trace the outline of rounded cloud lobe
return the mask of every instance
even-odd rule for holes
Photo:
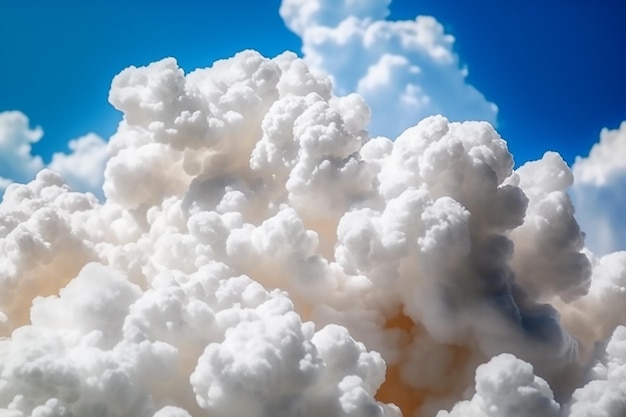
[[[394,137],[426,116],[441,114],[454,121],[473,120],[484,120],[495,124],[497,116],[497,106],[486,99],[478,90],[466,82],[467,69],[461,66],[453,49],[454,37],[445,33],[442,25],[432,16],[417,16],[414,20],[398,21],[385,20],[391,0],[354,1],[344,0],[338,2],[327,0],[304,1],[300,0],[282,0],[280,13],[287,27],[301,37],[304,59],[314,70],[329,74],[333,80],[337,92],[341,94],[356,92],[363,96],[372,109],[373,115],[370,130],[372,134]]]
[[[530,416],[583,415],[595,400],[618,412],[623,400],[623,315],[624,253],[597,258],[587,254],[567,191],[573,176],[559,156],[551,153],[515,171],[505,142],[488,122],[452,122],[440,115],[426,118],[394,139],[371,137],[365,127],[374,115],[360,95],[334,96],[330,81],[289,52],[268,60],[254,51],[246,51],[186,75],[173,58],[122,71],[113,81],[109,100],[125,117],[110,141],[101,202],[92,194],[73,191],[59,174],[44,168],[31,183],[8,186],[0,210],[0,337],[0,410],[11,417],[88,415],[149,417],[224,416],[435,416]],[[88,137],[74,147],[87,155],[98,142]]]

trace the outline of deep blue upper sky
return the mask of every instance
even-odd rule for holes
[[[121,116],[107,102],[108,91],[112,77],[128,65],[143,65],[167,56],[174,56],[186,70],[209,65],[216,59],[228,57],[243,49],[253,48],[270,57],[286,50],[300,51],[300,39],[286,29],[278,13],[280,0],[265,1],[232,1],[226,2],[178,0],[129,1],[115,0],[92,2],[23,0],[19,2],[0,2],[0,110],[20,110],[30,117],[31,124],[43,127],[46,136],[33,149],[47,160],[52,152],[66,149],[67,141],[93,131],[106,138],[113,133]],[[506,138],[518,164],[539,157],[547,150],[557,150],[571,164],[576,155],[586,155],[602,127],[616,128],[626,117],[626,57],[626,27],[623,23],[626,7],[621,0],[504,2],[500,0],[461,2],[454,0],[393,0],[390,19],[412,19],[420,13],[435,16],[456,39],[456,50],[463,64],[469,67],[469,81],[491,101],[499,106],[499,132]]]
[[[469,81],[499,107],[499,132],[506,138],[518,164],[529,159],[537,159],[547,150],[556,150],[571,164],[576,155],[587,155],[590,146],[597,141],[601,127],[617,128],[622,120],[626,120],[626,26],[623,21],[626,14],[626,2],[619,0],[560,0],[512,2],[493,0],[471,1],[439,0],[393,0],[391,7],[392,12],[396,17],[409,18],[412,10],[435,16],[456,38],[456,50],[462,61],[469,66]]]

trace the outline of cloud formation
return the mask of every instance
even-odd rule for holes
[[[595,402],[617,417],[623,403],[623,336],[624,252],[597,258],[583,250],[583,238],[566,191],[573,176],[560,157],[552,153],[515,171],[506,143],[488,122],[452,122],[441,116],[427,117],[393,140],[370,136],[366,126],[373,114],[360,95],[334,96],[330,79],[311,70],[291,52],[268,59],[251,50],[187,74],[171,58],[123,71],[113,79],[109,100],[125,116],[109,143],[102,202],[92,194],[73,191],[59,174],[44,168],[31,183],[10,185],[0,205],[0,251],[6,255],[0,265],[0,410],[10,417],[92,415],[133,417],[266,416],[490,416],[583,415]],[[75,143],[74,151],[89,156],[96,140],[88,137]],[[57,167],[75,164],[57,157]]]
[[[44,164],[41,158],[36,156],[31,156],[31,148],[32,144],[38,142],[43,135],[43,131],[40,127],[32,128],[30,127],[28,118],[22,113],[18,111],[8,111],[4,112],[0,112],[0,191],[13,181],[26,182],[32,179],[35,173],[42,169]]]
[[[574,184],[570,191],[576,207],[576,217],[585,230],[591,232],[587,235],[586,242],[587,246],[597,254],[605,254],[618,250],[626,250],[626,242],[624,210],[626,206],[626,153],[626,122],[622,122],[619,128],[613,130],[603,129],[600,135],[600,141],[594,145],[587,157],[578,157],[572,168],[575,179]]]
[[[23,183],[32,180],[39,171],[45,166],[61,174],[70,186],[77,191],[90,191],[102,197],[103,170],[107,159],[106,142],[98,136],[92,133],[69,142],[70,153],[66,154],[61,152],[54,153],[49,164],[45,165],[41,157],[33,154],[31,144],[38,142],[43,136],[42,127],[30,128],[28,116],[19,111],[0,112],[0,195],[12,183]]]
[[[456,404],[450,413],[443,411],[437,414],[437,417],[530,417],[534,416],[549,417],[559,417],[560,406],[553,398],[553,394],[546,381],[536,376],[531,365],[518,359],[512,355],[504,353],[491,359],[488,363],[480,365],[476,371],[475,395],[468,401],[464,401]]]
[[[302,38],[304,58],[311,68],[330,75],[338,94],[357,92],[363,96],[373,112],[370,131],[374,135],[383,135],[393,138],[426,116],[441,114],[454,121],[473,120],[484,120],[495,124],[497,117],[497,106],[486,99],[476,88],[467,83],[467,69],[461,65],[454,49],[454,36],[445,33],[443,26],[432,16],[417,16],[415,20],[399,21],[386,20],[390,0],[353,1],[349,0],[336,1],[326,0],[305,1],[301,0],[282,0],[280,13],[287,27]]]
[[[91,133],[69,142],[70,154],[54,153],[48,167],[62,175],[65,181],[76,191],[90,191],[95,193],[99,196],[102,195],[101,190],[104,178],[103,174],[107,159],[106,142],[96,134]]]

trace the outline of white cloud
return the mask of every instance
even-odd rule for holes
[[[392,0],[368,0],[364,1],[354,0],[321,1],[299,0],[291,0],[289,1],[283,1],[280,8],[280,13],[287,26],[295,33],[301,36],[312,27],[319,26],[337,26],[348,17],[351,16],[361,19],[373,19],[380,20],[385,18],[389,14],[388,7]]]
[[[587,233],[586,240],[586,246],[595,253],[600,255],[609,253],[616,250],[626,250],[626,218],[625,214],[626,210],[626,122],[622,122],[619,128],[613,130],[603,129],[600,135],[600,141],[594,145],[587,157],[578,157],[572,168],[575,180],[570,192],[576,208],[576,217],[582,228]]]
[[[169,417],[250,415],[356,417],[440,416],[445,417],[624,416],[626,251],[597,258],[583,249],[583,240],[567,190],[574,180],[574,198],[602,189],[609,197],[624,184],[624,123],[618,131],[606,131],[588,158],[577,161],[573,174],[556,152],[516,169],[505,142],[488,122],[452,122],[443,116],[420,118],[438,110],[457,118],[495,118],[496,109],[468,84],[452,48],[453,40],[431,16],[404,22],[386,22],[389,1],[284,1],[281,12],[290,28],[303,36],[306,58],[316,70],[331,70],[338,89],[290,52],[269,60],[250,50],[186,75],[173,58],[122,71],[113,81],[109,101],[125,115],[108,145],[93,133],[70,142],[71,154],[59,154],[30,183],[10,186],[0,204],[0,354],[0,408],[12,417],[90,415]],[[0,149],[8,149],[4,185],[20,174],[25,182],[45,165],[30,149],[44,132],[29,127],[26,115],[0,112]],[[371,118],[374,129],[392,136],[372,138],[366,130]],[[83,191],[99,187],[104,180],[102,201]],[[359,94],[341,95],[354,89],[367,96],[371,109]]]
[[[389,0],[352,1],[346,0],[337,2],[329,0],[282,0],[280,13],[287,26],[302,38],[305,61],[315,70],[330,74],[338,94],[344,94],[355,91],[361,94],[372,109],[373,116],[370,127],[371,134],[394,137],[426,116],[434,114],[442,114],[452,120],[485,120],[495,124],[497,115],[497,107],[466,81],[467,69],[460,66],[459,59],[453,50],[454,38],[444,32],[443,26],[432,16],[417,16],[415,20],[399,21],[384,20],[388,13]]]
[[[102,202],[89,193],[73,192],[59,174],[44,168],[30,184],[9,186],[0,205],[0,349],[0,407],[19,417],[34,415],[110,415],[148,417],[267,415],[353,417],[368,415],[377,417],[448,414],[455,416],[552,416],[559,412],[581,416],[597,398],[609,410],[623,398],[621,365],[625,253],[597,259],[582,250],[582,237],[566,192],[573,176],[561,158],[553,152],[516,170],[506,143],[488,122],[451,122],[443,116],[427,117],[394,139],[370,137],[365,127],[373,114],[359,95],[333,96],[328,77],[313,74],[292,52],[270,59],[249,50],[186,75],[173,58],[122,71],[113,81],[109,101],[125,115],[108,145],[111,157],[106,167]],[[60,171],[96,159],[103,147],[101,140],[88,136],[72,144],[76,158],[57,156],[54,163]],[[375,75],[412,65],[390,55],[363,83],[363,88],[377,88]],[[614,335],[603,359],[604,342]]]
[[[19,111],[0,112],[0,195],[12,182],[24,183],[33,179],[38,171],[46,167],[56,171],[63,175],[67,183],[77,191],[90,191],[102,197],[103,170],[107,159],[106,142],[98,136],[92,133],[69,142],[70,153],[54,153],[51,162],[46,166],[41,157],[33,154],[31,144],[39,141],[43,136],[43,130],[39,127],[30,129],[28,117]]]
[[[626,141],[626,120],[616,130],[603,129],[600,134],[600,141],[593,146],[587,157],[578,157],[573,167],[573,171],[577,182],[599,186],[604,186],[611,181],[613,177],[622,175],[626,170]]]
[[[436,417],[499,417],[503,416],[512,417],[559,417],[560,406],[553,398],[553,394],[548,384],[542,379],[536,376],[531,365],[508,354],[502,354],[491,359],[488,363],[480,365],[476,371],[476,378],[475,393],[471,400],[458,403],[449,413],[443,412],[438,413]]]
[[[596,361],[590,370],[589,375],[593,380],[581,388],[577,389],[573,395],[572,403],[569,407],[569,417],[583,417],[599,415],[606,417],[622,417],[626,412],[626,327],[618,326],[608,341],[605,354]]]
[[[14,181],[23,182],[28,181],[33,178],[36,172],[43,168],[43,162],[41,158],[36,156],[31,156],[31,145],[39,141],[43,135],[43,131],[39,126],[31,130],[28,118],[22,113],[18,111],[7,111],[5,112],[0,112],[0,190],[4,189],[9,183]]]
[[[57,153],[53,154],[52,159],[48,167],[62,175],[67,183],[76,191],[90,191],[95,192],[99,195],[102,193],[97,190],[101,189],[104,178],[104,170],[107,159],[106,142],[95,134],[91,133],[87,135],[69,142],[69,147],[72,152],[68,154],[62,153]]]

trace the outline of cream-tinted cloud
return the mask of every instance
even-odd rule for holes
[[[104,199],[72,190],[60,174],[44,168],[31,183],[10,185],[0,206],[0,340],[0,407],[12,416],[111,415],[141,417],[188,417],[244,415],[410,416],[459,415],[555,415],[559,410],[581,412],[599,393],[593,386],[607,379],[611,394],[599,403],[612,407],[620,394],[618,359],[604,360],[605,341],[610,358],[619,357],[625,259],[619,254],[597,259],[585,251],[566,190],[573,176],[560,157],[551,153],[516,170],[506,144],[489,122],[453,122],[442,116],[427,117],[392,140],[368,135],[367,124],[374,113],[359,95],[333,95],[328,78],[313,72],[291,52],[268,60],[252,50],[186,74],[173,58],[124,70],[113,80],[109,101],[125,115],[107,147],[110,156],[104,172]],[[100,150],[100,141],[87,139],[75,146],[90,156],[88,143]]]
[[[467,69],[462,66],[454,50],[454,37],[444,31],[443,26],[432,16],[417,16],[414,20],[398,21],[386,20],[390,0],[346,1],[337,2],[326,0],[305,1],[295,0],[282,0],[280,13],[287,26],[302,38],[302,50],[306,61],[313,69],[330,75],[339,94],[344,94],[355,91],[362,95],[372,109],[373,118],[369,127],[372,134],[394,137],[426,116],[440,113],[452,120],[485,120],[495,124],[497,116],[497,107],[486,99],[476,88],[466,82]]]

